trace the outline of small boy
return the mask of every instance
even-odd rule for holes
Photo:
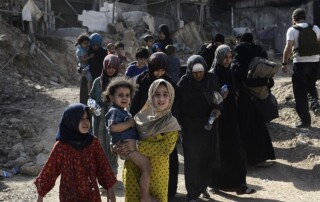
[[[114,54],[115,55],[116,54],[115,45],[113,43],[109,43],[108,42],[107,47],[108,54]]]
[[[124,75],[126,70],[127,63],[127,59],[125,55],[124,46],[125,45],[121,42],[116,42],[115,44],[115,48],[116,54],[120,60],[119,73],[119,74]]]
[[[82,74],[87,80],[88,93],[89,91],[90,93],[92,82],[92,77],[90,71],[90,67],[88,63],[88,60],[94,57],[94,53],[89,56],[88,55],[88,50],[90,41],[89,36],[88,36],[85,34],[80,34],[78,38],[77,39],[77,43],[75,44],[76,48],[76,54],[78,62],[78,72]]]
[[[165,52],[167,53],[168,57],[168,66],[167,71],[166,71],[168,75],[172,78],[172,79],[176,84],[179,81],[180,77],[180,69],[181,67],[180,62],[176,55],[176,48],[172,45],[167,45],[165,48]]]
[[[147,63],[149,55],[148,50],[144,48],[138,48],[136,53],[135,57],[137,61],[135,62],[130,63],[125,74],[128,78],[133,78],[137,76],[143,72],[148,69]]]
[[[148,34],[146,36],[145,34],[144,40],[146,44],[146,47],[145,47],[148,51],[150,56],[153,52],[152,51],[152,46],[154,42],[154,37],[152,35]]]

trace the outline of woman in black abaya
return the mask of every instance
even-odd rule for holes
[[[249,61],[254,57],[265,57],[261,47],[253,43],[253,35],[250,33],[246,33],[241,36],[240,44],[235,47],[233,61],[231,66],[233,71],[234,71],[237,84],[239,91],[238,108],[240,135],[246,154],[246,160],[249,165],[256,166],[266,166],[271,164],[266,160],[272,160],[276,159],[269,132],[265,123],[261,116],[256,109],[252,100],[252,97],[245,88],[244,85],[252,87],[266,86],[270,85],[269,80],[262,78],[251,79],[247,78]]]
[[[204,59],[198,55],[193,55],[187,59],[187,72],[180,80],[177,85],[177,91],[175,103],[175,115],[182,127],[183,134],[182,137],[182,143],[184,155],[185,180],[185,184],[187,191],[187,201],[196,201],[199,196],[204,192],[209,185],[211,177],[214,142],[214,127],[209,131],[204,128],[212,111],[216,112],[216,118],[218,118],[220,114],[219,106],[214,103],[214,91],[219,91],[216,76],[208,71],[207,65]]]
[[[220,45],[215,52],[215,59],[212,68],[209,72],[214,72],[218,78],[218,82],[220,89],[225,83],[228,87],[228,92],[220,92],[224,98],[221,104],[221,115],[217,121],[218,136],[219,142],[220,166],[214,166],[212,174],[212,179],[211,188],[218,189],[229,191],[235,191],[239,194],[251,194],[255,192],[255,190],[249,188],[246,183],[246,174],[247,172],[245,162],[244,153],[241,146],[241,141],[239,135],[237,115],[236,92],[236,88],[233,71],[229,68],[232,61],[232,52],[229,46],[225,45]]]

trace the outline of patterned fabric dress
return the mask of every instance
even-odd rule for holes
[[[61,202],[69,202],[73,201],[82,202],[100,202],[101,199],[97,182],[98,181],[100,185],[106,189],[108,189],[116,183],[116,179],[110,167],[97,138],[94,138],[90,146],[87,147],[82,150],[77,150],[70,146],[59,141],[57,141],[46,164],[39,175],[34,182],[37,188],[37,191],[40,196],[44,196],[54,187],[57,177],[61,174],[61,178],[59,192],[59,197]]]
[[[148,157],[149,157],[152,168],[151,178],[150,185],[150,194],[154,197],[158,199],[162,202],[168,202],[168,191],[169,169],[169,155],[173,150],[175,146],[178,136],[178,131],[171,131],[173,132],[168,132],[149,137],[140,142],[138,147],[139,152]],[[123,174],[125,193],[126,198],[125,199],[126,202],[140,202],[140,188],[138,183],[139,181],[140,171],[138,167],[131,161],[127,160],[124,165]]]

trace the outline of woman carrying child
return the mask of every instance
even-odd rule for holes
[[[105,115],[109,109],[111,104],[103,99],[102,91],[105,91],[112,78],[117,77],[118,73],[120,62],[119,58],[115,55],[110,54],[106,56],[103,62],[103,69],[100,77],[96,78],[94,81],[93,86],[89,95],[89,98],[95,100],[97,104],[101,107],[101,116],[92,115],[92,119],[93,133],[98,138],[115,174],[117,174],[118,164],[117,160],[118,160],[117,156],[112,153],[110,148],[111,138],[107,133],[105,125]]]
[[[87,80],[87,85],[88,91],[90,91],[92,82],[92,77],[90,71],[90,66],[88,62],[89,60],[90,59],[94,57],[94,54],[88,55],[88,50],[90,43],[89,35],[88,37],[86,34],[82,34],[77,38],[76,49],[76,55],[78,62],[78,72],[82,74]]]
[[[115,195],[113,190],[113,186],[116,182],[116,179],[100,144],[97,138],[88,132],[90,128],[89,109],[86,105],[77,103],[70,105],[65,109],[60,122],[55,144],[47,162],[34,182],[37,188],[38,198],[37,202],[42,202],[45,195],[54,187],[56,179],[61,175],[59,193],[59,198],[61,202],[78,201],[85,201],[100,202],[101,198],[97,182],[107,191],[108,202],[109,200],[115,202]]]
[[[140,141],[129,141],[126,143],[120,144],[116,144],[115,151],[121,154],[125,154],[131,151],[137,150],[142,154],[148,157],[150,161],[152,171],[151,171],[150,194],[162,202],[168,202],[169,163],[169,156],[175,146],[177,140],[180,127],[175,117],[172,116],[171,110],[174,98],[174,89],[170,83],[163,79],[156,79],[151,85],[148,92],[148,97],[147,101],[139,113],[134,118]],[[131,161],[126,160],[124,166],[123,176],[125,191],[125,200],[128,202],[138,202],[140,194],[139,185],[139,180],[140,172],[138,167]]]

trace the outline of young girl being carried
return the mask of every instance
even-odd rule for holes
[[[87,80],[87,84],[88,92],[90,91],[92,82],[92,76],[90,72],[90,66],[88,62],[90,59],[94,57],[94,54],[88,55],[88,51],[90,42],[89,36],[88,36],[85,34],[80,34],[78,38],[77,39],[77,43],[75,44],[76,48],[76,55],[78,62],[78,72],[82,74]]]
[[[138,134],[135,127],[135,122],[130,113],[126,110],[129,106],[132,97],[135,91],[135,85],[131,81],[126,79],[122,77],[119,77],[112,80],[108,86],[106,91],[104,92],[106,99],[112,102],[112,105],[106,115],[106,127],[108,131],[112,138],[112,144],[115,144],[119,142],[124,142],[128,139],[138,140]],[[155,202],[159,200],[151,197],[149,190],[150,184],[151,168],[149,158],[141,154],[137,150],[133,150],[127,155],[121,155],[120,157],[125,160],[131,160],[134,164],[138,166],[141,171],[141,175],[139,180],[140,190],[141,188],[140,202]]]

